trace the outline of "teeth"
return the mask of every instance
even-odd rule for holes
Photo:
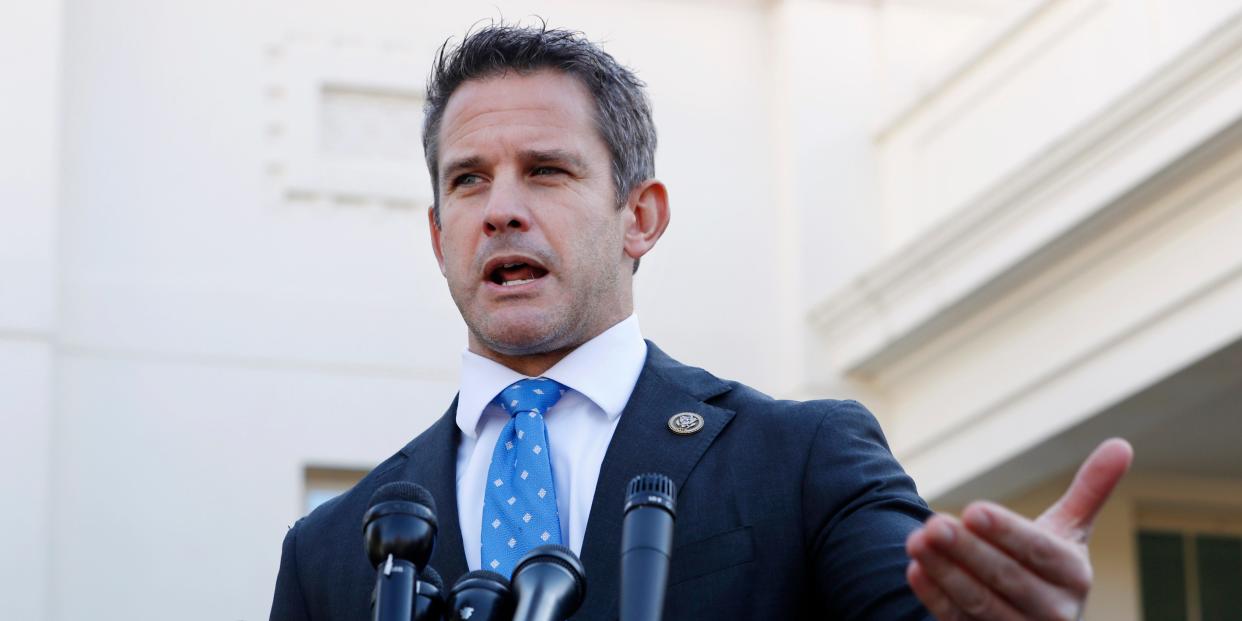
[[[521,263],[508,263],[501,266],[506,269],[515,267],[523,264]]]
[[[502,283],[501,282],[502,286],[514,286],[532,282],[536,279],[517,279],[519,280],[506,281]]]

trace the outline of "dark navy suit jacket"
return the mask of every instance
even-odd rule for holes
[[[892,456],[875,419],[864,407],[853,401],[777,401],[738,383],[721,380],[701,369],[679,364],[649,342],[647,360],[603,461],[581,554],[587,577],[587,598],[574,619],[616,619],[620,539],[625,485],[631,477],[644,472],[661,472],[675,480],[679,495],[665,619],[869,619],[891,621],[926,618],[927,614],[906,585],[904,539],[930,514],[911,481]],[[363,552],[361,518],[375,489],[389,481],[410,480],[427,488],[437,501],[439,533],[431,564],[450,586],[467,569],[456,506],[455,463],[459,438],[454,403],[441,419],[349,490],[298,521],[286,534],[270,619],[284,621],[367,620],[375,572]],[[668,418],[680,412],[696,412],[706,420],[703,430],[691,435],[676,435],[667,428]]]

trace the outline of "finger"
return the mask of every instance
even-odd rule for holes
[[[912,560],[907,568],[907,580],[916,596],[938,621],[956,621],[965,619],[964,615],[958,611],[946,594],[928,577],[917,560]]]
[[[1085,543],[1096,516],[1130,466],[1133,458],[1133,449],[1125,439],[1113,438],[1100,444],[1083,463],[1065,494],[1036,520],[1066,538]]]
[[[937,515],[928,520],[926,527],[930,544],[948,559],[975,577],[984,586],[1002,597],[1024,614],[1042,619],[1077,618],[1079,598],[1067,590],[1051,584],[989,542],[976,535],[951,516]]]
[[[983,585],[973,576],[941,554],[930,543],[930,537],[925,534],[919,536],[911,536],[907,541],[907,550],[932,582],[939,587],[952,603],[954,610],[968,617],[1001,621],[1018,621],[1022,619],[1009,603]]]
[[[1087,559],[1085,547],[1074,543],[1022,516],[1015,513],[1004,507],[991,502],[977,502],[969,505],[963,513],[963,523],[971,532],[987,541],[1048,582],[1064,587],[1073,595],[1084,597],[1090,588],[1092,577],[1090,564]]]

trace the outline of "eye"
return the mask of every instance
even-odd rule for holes
[[[563,174],[565,171],[559,168],[548,166],[539,166],[532,169],[531,174],[535,176],[543,176],[559,174]]]
[[[471,173],[463,174],[456,177],[452,180],[451,185],[453,188],[474,185],[480,182],[480,179],[478,175]]]

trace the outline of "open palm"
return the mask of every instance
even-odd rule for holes
[[[1084,462],[1065,494],[1033,522],[991,501],[969,504],[960,519],[937,513],[907,539],[907,549],[912,559],[906,575],[915,593],[939,621],[954,621],[975,619],[1004,621],[1034,619],[1071,620],[1080,618],[1092,581],[1092,570],[1086,546],[1095,517],[1129,467],[1134,452],[1126,441],[1114,438],[1103,442]]]

